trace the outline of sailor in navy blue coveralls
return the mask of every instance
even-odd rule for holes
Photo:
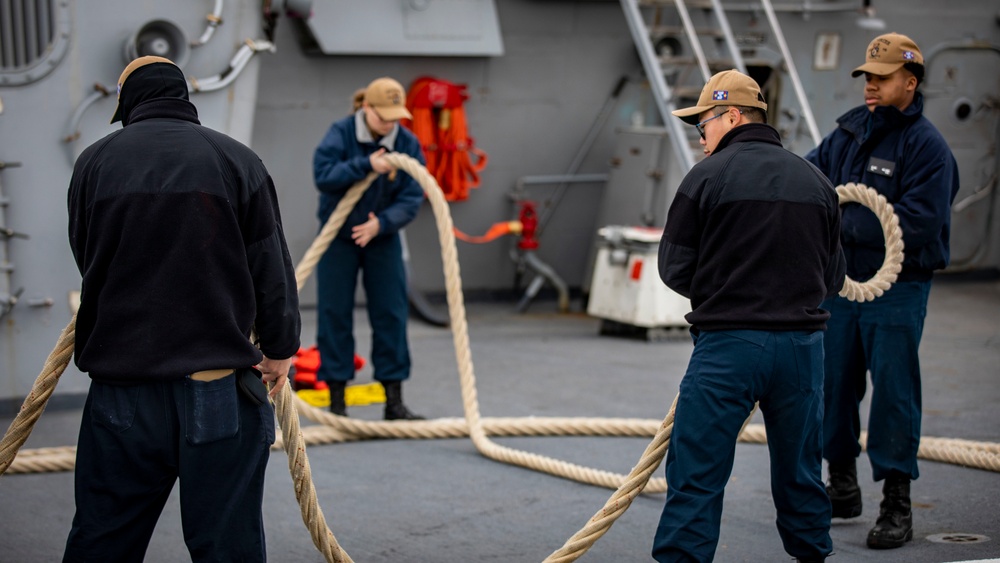
[[[923,96],[917,91],[912,104],[903,111],[891,106],[854,108],[838,120],[839,128],[805,157],[825,171],[834,184],[862,183],[875,189],[893,204],[903,232],[905,261],[897,281],[884,296],[867,303],[853,303],[837,296],[823,305],[831,311],[827,339],[827,393],[825,458],[833,462],[852,460],[860,454],[860,423],[858,409],[864,395],[866,371],[871,370],[873,386],[867,449],[875,481],[882,481],[893,469],[916,480],[921,408],[919,359],[917,355],[933,271],[947,265],[950,206],[959,186],[957,167],[951,152],[932,124],[922,117]],[[876,216],[856,203],[843,209],[844,247],[851,279],[866,280],[881,266],[883,235]],[[881,159],[895,167],[889,175],[867,165]]]
[[[875,481],[884,481],[884,499],[876,525],[869,534],[868,545],[874,548],[897,548],[913,536],[908,484],[919,477],[917,459],[921,430],[921,376],[918,354],[933,272],[948,265],[951,207],[959,187],[957,164],[944,138],[923,114],[923,96],[916,89],[923,77],[923,59],[915,43],[905,36],[893,33],[874,38],[866,52],[866,63],[853,71],[853,76],[865,75],[865,104],[851,109],[837,120],[838,127],[806,156],[837,185],[854,182],[873,188],[892,204],[904,237],[904,261],[897,280],[885,294],[871,302],[857,303],[835,296],[822,305],[831,312],[826,340],[825,385],[824,458],[828,460],[833,517],[852,518],[862,514],[861,494],[857,482],[855,458],[859,457],[861,428],[859,408],[866,391],[866,375],[870,371],[872,389],[868,428],[867,450]],[[883,263],[884,237],[876,215],[858,204],[846,204],[843,209],[842,243],[847,260],[847,274],[854,280],[870,279]]]
[[[839,207],[833,186],[815,167],[782,147],[777,131],[766,124],[766,106],[755,81],[733,69],[716,75],[705,86],[697,106],[673,112],[687,122],[698,125],[707,156],[686,175],[670,208],[659,250],[659,273],[666,286],[691,299],[692,312],[687,315],[695,345],[680,388],[666,464],[667,498],[653,543],[652,556],[659,562],[705,562],[713,560],[719,537],[724,491],[733,467],[737,439],[744,423],[758,402],[767,428],[772,495],[777,513],[776,523],[785,552],[802,561],[820,561],[831,552],[830,504],[822,484],[821,459],[823,384],[823,332],[828,313],[819,307],[823,299],[838,292],[844,280],[844,259],[839,243]]]
[[[399,231],[415,218],[424,197],[422,187],[406,173],[393,171],[379,175],[360,199],[318,264],[318,321],[317,344],[322,358],[317,377],[331,385],[331,410],[337,414],[346,414],[342,403],[344,383],[354,378],[354,355],[353,317],[357,276],[361,270],[372,334],[372,361],[375,379],[385,385],[387,395],[386,418],[413,418],[413,414],[401,408],[400,383],[409,377],[411,364],[406,332],[409,307],[406,276]],[[397,122],[407,115],[402,87],[392,79],[382,78],[368,86],[366,106],[355,113],[333,123],[314,153],[314,180],[320,195],[318,215],[322,225],[326,222],[348,189],[373,171],[372,161],[385,152],[400,152],[425,163],[419,140]],[[357,229],[364,224],[378,224],[371,239],[357,239]],[[373,131],[368,122],[371,118],[382,131]]]

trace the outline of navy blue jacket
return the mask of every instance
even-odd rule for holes
[[[142,102],[122,118],[126,126],[86,148],[76,162],[68,194],[70,245],[82,276],[82,295],[76,323],[75,360],[80,369],[96,380],[127,382],[173,379],[201,370],[249,367],[261,362],[261,353],[272,359],[290,358],[299,349],[300,320],[295,276],[283,232],[275,189],[265,166],[252,150],[229,137],[200,125],[195,107],[185,99],[159,98]],[[251,330],[256,331],[260,350],[250,342]]]
[[[372,172],[369,156],[382,146],[376,142],[358,142],[356,126],[356,115],[353,114],[333,123],[315,151],[313,160],[315,185],[320,192],[318,215],[321,225],[325,223],[349,188]],[[378,217],[380,224],[379,237],[394,234],[414,219],[424,198],[423,190],[417,182],[407,174],[400,170],[393,181],[388,174],[381,174],[366,191],[351,212],[338,234],[338,238],[351,240],[351,228],[367,221],[370,211]],[[389,151],[404,153],[426,164],[419,142],[413,133],[401,126],[397,126],[396,139]]]
[[[948,265],[951,215],[951,205],[959,189],[958,166],[946,142],[934,126],[922,115],[923,97],[918,91],[912,104],[903,112],[892,106],[879,106],[872,112],[864,105],[847,112],[837,120],[839,126],[805,157],[826,174],[834,185],[860,183],[875,189],[893,205],[903,233],[904,263],[898,281],[923,281],[931,279],[933,270],[941,269]],[[842,224],[842,242],[847,260],[847,274],[857,281],[870,279],[883,262],[885,247],[881,226],[875,214],[857,203],[843,205]]]
[[[751,123],[731,129],[720,141],[712,155],[698,163],[684,178],[670,207],[659,249],[658,264],[661,278],[668,287],[691,300],[692,312],[685,317],[697,330],[794,330],[811,331],[825,329],[829,313],[819,307],[823,300],[837,294],[843,284],[845,268],[839,241],[840,215],[836,193],[822,173],[805,160],[783,148],[776,130],[765,124]]]

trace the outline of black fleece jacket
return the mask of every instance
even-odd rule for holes
[[[819,307],[822,301],[842,289],[846,264],[840,244],[840,212],[835,189],[821,172],[802,158],[782,148],[777,131],[765,124],[750,123],[733,129],[722,138],[712,155],[697,164],[684,179],[670,208],[658,254],[660,277],[668,287],[691,299],[692,311],[685,318],[698,330],[824,330],[830,314]]]
[[[70,245],[83,278],[81,303],[77,318],[75,358],[78,367],[93,378],[111,382],[134,382],[180,378],[198,370],[247,367],[259,363],[262,353],[273,360],[291,357],[299,348],[300,321],[295,276],[284,237],[273,183],[262,162],[249,148],[224,135],[200,125],[194,106],[184,98],[157,98],[138,103],[123,120],[126,126],[88,147],[76,161],[68,196]],[[259,340],[259,349],[249,341],[253,329]]]

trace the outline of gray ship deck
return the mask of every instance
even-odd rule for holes
[[[370,441],[310,447],[308,452],[319,499],[329,525],[345,550],[358,563],[538,562],[557,549],[605,503],[611,491],[491,461],[480,455],[468,439]],[[483,417],[564,416],[662,418],[676,393],[692,347],[687,337],[651,342],[598,335],[599,321],[582,314],[555,314],[554,302],[534,302],[526,315],[515,313],[512,303],[467,303],[471,344]],[[1000,280],[939,277],[932,291],[921,355],[924,374],[923,435],[1000,442],[1000,369]],[[902,549],[870,551],[863,544],[880,502],[880,486],[872,482],[866,456],[858,464],[866,512],[858,519],[833,522],[834,561],[933,562],[980,560],[1000,557],[1000,474],[922,460],[920,479],[913,484],[915,538]],[[67,473],[6,475],[0,479],[0,561],[11,563],[58,561],[73,514],[73,474]],[[773,523],[775,512],[770,498],[766,447],[740,443],[727,495],[716,562],[787,561]],[[462,405],[450,331],[413,321],[410,329],[414,374],[405,391],[411,409],[430,417],[461,417]],[[301,521],[283,451],[273,451],[268,474],[264,514],[270,560],[278,562],[322,562]],[[640,456],[649,440],[636,438],[548,437],[496,439],[502,444],[609,471],[627,473]],[[646,561],[665,495],[643,494],[580,561]],[[149,563],[188,561],[181,533],[175,487],[145,558]],[[45,411],[25,448],[75,444],[80,412],[78,408]],[[926,538],[945,533],[990,536],[987,542],[934,542]],[[375,420],[381,416],[381,406],[350,407],[350,416]],[[359,353],[368,350],[365,314],[358,310]],[[314,313],[307,311],[303,342],[313,340]],[[370,382],[370,368],[365,368],[355,382]],[[0,420],[6,429],[11,417]]]

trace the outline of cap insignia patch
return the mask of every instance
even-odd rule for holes
[[[713,100],[728,100],[728,91],[724,90],[717,90],[713,92]]]

